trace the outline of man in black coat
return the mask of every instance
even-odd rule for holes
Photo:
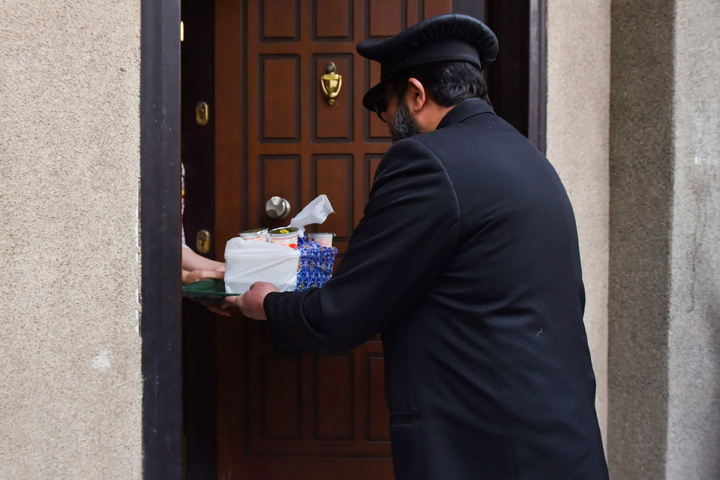
[[[381,82],[366,93],[362,103],[388,121],[395,142],[379,164],[368,204],[336,274],[321,289],[279,294],[271,284],[259,283],[234,301],[248,317],[268,320],[277,346],[318,353],[345,351],[382,333],[386,370],[387,399],[391,415],[391,438],[396,478],[404,480],[555,479],[607,479],[608,475],[595,408],[595,381],[583,321],[585,299],[574,214],[562,183],[551,164],[523,136],[492,112],[480,71],[496,57],[498,40],[483,23],[462,15],[433,17],[383,42],[360,42],[358,53],[381,63]]]

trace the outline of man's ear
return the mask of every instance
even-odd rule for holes
[[[413,77],[408,80],[408,89],[406,94],[407,104],[410,111],[419,112],[425,105],[427,99],[426,92],[421,82]]]

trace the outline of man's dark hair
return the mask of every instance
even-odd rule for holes
[[[409,78],[415,78],[420,81],[432,99],[438,104],[445,107],[453,106],[468,98],[481,98],[490,104],[486,83],[482,74],[478,68],[471,64],[464,62],[436,62],[409,68],[400,72],[390,81],[397,95],[401,99],[407,91]]]

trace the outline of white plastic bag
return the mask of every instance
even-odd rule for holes
[[[225,251],[226,269],[224,280],[227,293],[245,293],[254,282],[261,281],[271,283],[281,291],[294,291],[297,286],[297,274],[301,252],[295,249],[266,242],[249,242],[239,237],[235,237],[227,242]]]
[[[254,282],[261,281],[271,283],[277,287],[279,291],[294,291],[297,287],[297,275],[300,264],[300,251],[286,246],[273,244],[268,242],[249,242],[239,237],[235,237],[227,242],[225,252],[226,270],[224,280],[227,293],[245,293]],[[328,215],[334,211],[326,195],[320,195],[312,201],[290,221],[290,226],[298,228],[299,236],[304,236],[304,226],[315,223],[319,224],[324,222]]]

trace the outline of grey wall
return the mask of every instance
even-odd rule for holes
[[[670,314],[668,342],[669,411],[666,472],[668,479],[720,479],[720,32],[720,3],[716,0],[683,0],[676,3],[675,38],[675,88],[674,137],[675,145],[670,276]]]
[[[673,66],[674,24],[673,3],[648,0],[625,1],[612,0],[612,36],[610,135],[610,269],[609,307],[609,356],[608,385],[609,389],[608,458],[612,475],[619,479],[663,479],[667,431],[669,292],[670,271],[669,254],[674,154],[673,133],[673,112],[674,70]]]
[[[1,479],[132,479],[141,477],[142,394],[140,343],[138,324],[140,271],[138,242],[140,1],[81,0],[0,0],[0,215],[0,273],[0,471]]]
[[[609,394],[608,455],[613,479],[720,479],[718,452],[720,429],[718,326],[720,309],[718,305],[720,230],[718,170],[719,71],[718,66],[720,6],[716,0],[664,2],[612,0],[612,33],[610,155],[610,280],[609,301]]]

